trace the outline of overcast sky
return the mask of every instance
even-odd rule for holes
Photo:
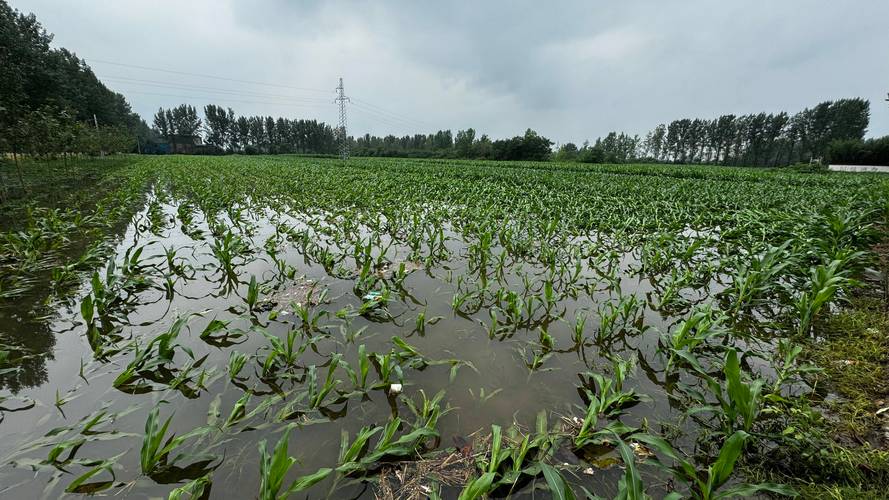
[[[201,107],[210,102],[234,108],[237,113],[316,118],[332,123],[338,119],[332,100],[338,76],[355,104],[349,108],[349,134],[400,134],[472,127],[493,137],[513,136],[531,127],[558,142],[591,140],[612,130],[643,134],[659,123],[685,117],[711,118],[720,114],[786,110],[791,113],[831,98],[862,97],[871,100],[872,118],[868,136],[889,134],[889,106],[884,100],[889,89],[889,0],[805,0],[569,1],[361,2],[260,0],[116,1],[98,0],[10,0],[14,8],[34,12],[58,44],[81,55],[110,88],[122,92],[147,122],[159,106],[169,107],[185,102]]]

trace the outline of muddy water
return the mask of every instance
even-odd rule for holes
[[[98,360],[89,343],[78,300],[61,306],[45,318],[21,320],[8,311],[2,319],[6,336],[26,346],[35,356],[14,375],[4,377],[3,408],[35,406],[21,411],[5,411],[0,426],[0,495],[4,498],[56,498],[78,477],[102,460],[114,458],[112,465],[86,482],[113,481],[106,493],[135,498],[162,498],[178,483],[213,467],[211,498],[255,498],[260,482],[257,443],[265,439],[274,447],[288,421],[275,421],[272,415],[303,386],[306,368],[314,364],[322,381],[333,353],[357,367],[357,345],[364,344],[368,352],[387,353],[393,348],[392,336],[402,337],[428,360],[462,360],[451,382],[451,363],[431,364],[422,369],[404,368],[404,395],[418,402],[422,390],[428,397],[445,390],[444,404],[451,409],[439,420],[440,448],[450,447],[495,424],[507,427],[515,423],[532,430],[537,413],[546,411],[553,427],[561,417],[583,416],[579,374],[589,371],[608,372],[610,354],[637,359],[638,370],[628,384],[652,399],[631,409],[623,419],[626,424],[679,422],[680,412],[673,408],[664,388],[663,359],[656,354],[659,336],[677,322],[645,304],[642,333],[618,332],[603,346],[591,340],[600,323],[596,307],[615,296],[591,267],[583,265],[582,279],[594,283],[594,293],[561,300],[555,309],[561,318],[489,337],[489,304],[456,315],[451,303],[467,267],[467,246],[454,232],[448,233],[450,258],[411,271],[386,306],[389,318],[357,316],[341,320],[335,313],[349,307],[357,311],[365,300],[355,292],[355,276],[333,276],[301,253],[297,245],[283,240],[275,256],[297,270],[292,277],[282,276],[263,244],[275,233],[275,222],[305,228],[302,217],[260,212],[239,223],[222,221],[247,240],[253,252],[247,259],[236,259],[237,283],[225,279],[212,249],[211,227],[199,218],[186,232],[176,219],[178,205],[161,203],[162,219],[146,210],[136,216],[116,247],[118,271],[126,254],[142,247],[143,273],[157,286],[130,295],[134,308],[115,327],[118,351]],[[394,414],[411,423],[414,419],[404,401],[380,389],[330,405],[322,414],[313,411],[288,422],[296,424],[290,435],[290,454],[298,459],[288,478],[336,465],[343,430],[353,437],[363,425],[383,425]],[[140,475],[139,454],[148,411],[159,406],[162,418],[173,415],[171,428],[178,436],[206,424],[214,407],[224,419],[247,388],[254,392],[248,411],[280,389],[289,395],[266,412],[235,426],[219,439],[189,440],[182,450],[194,454],[175,464],[185,469],[152,478]],[[203,362],[205,388],[189,392],[154,383],[150,390],[136,394],[117,389],[112,384],[133,358],[135,347],[168,330],[177,318],[193,313],[178,340]],[[279,378],[273,385],[261,377],[261,364],[268,354],[269,342],[260,329],[282,339],[301,323],[287,303],[250,315],[244,310],[251,275],[263,285],[260,302],[280,292],[314,283],[314,294],[326,291],[325,301],[309,309],[321,314],[317,342],[300,356],[291,380]],[[644,301],[655,290],[651,282],[636,272],[639,261],[629,252],[620,258],[620,289]],[[615,467],[575,476],[572,481],[600,495],[609,497],[622,471]],[[84,421],[100,413],[107,416],[72,454],[67,449],[58,460],[69,459],[64,465],[45,463],[51,448],[66,439],[78,439]],[[229,321],[228,330],[247,332],[236,345],[218,346],[202,341],[199,335],[213,319]],[[190,268],[175,280],[172,297],[163,290],[166,248],[177,250],[176,262]],[[556,339],[551,355],[535,370],[528,367],[533,353],[542,350],[537,341],[542,326]],[[332,498],[373,497],[371,485],[341,480]],[[230,380],[226,369],[232,350],[251,355],[237,384]],[[578,347],[571,336],[576,311],[588,311],[587,342]],[[395,244],[386,253],[394,268],[407,258],[409,249]],[[422,333],[415,331],[415,317],[423,310],[427,318],[442,317]],[[314,499],[331,493],[329,479],[313,487],[307,494]],[[542,277],[543,270],[529,263],[514,263],[509,267]],[[585,467],[568,449],[558,451],[557,460]],[[520,276],[512,271],[503,278],[514,291],[522,291]],[[335,373],[343,392],[352,388],[345,371]],[[707,298],[708,290],[683,290],[690,300]],[[176,353],[175,365],[181,368],[190,360],[182,351]],[[347,257],[336,268],[354,271],[355,263]],[[152,227],[151,218],[173,221],[162,228]],[[82,298],[93,289],[86,279],[77,296]],[[350,341],[344,332],[363,332]],[[372,367],[369,381],[378,376]],[[531,484],[521,494],[532,494]]]

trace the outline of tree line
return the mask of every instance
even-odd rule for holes
[[[848,140],[836,141],[831,144],[830,153],[830,160],[832,164],[855,165],[889,165],[889,136],[864,140]]]
[[[686,118],[659,125],[643,137],[624,133],[612,132],[580,147],[572,143],[566,143],[553,152],[552,141],[529,129],[523,135],[495,140],[470,128],[458,131],[442,130],[429,134],[373,136],[369,134],[348,138],[352,156],[371,156],[513,160],[550,160],[595,163],[656,162],[759,166],[780,166],[815,160],[830,161],[832,151],[847,158],[877,158],[879,154],[870,152],[882,144],[862,141],[869,123],[870,108],[868,100],[854,98],[823,102],[790,116],[787,112],[739,115],[727,114],[714,119]],[[210,104],[203,109],[203,120],[195,107],[184,104],[170,109],[159,109],[154,118],[155,131],[170,143],[200,134],[221,152],[255,154],[301,153],[310,154],[336,154],[338,142],[336,129],[320,121],[256,116],[237,116],[232,109]]]
[[[171,108],[161,108],[154,114],[153,127],[157,135],[172,145],[175,152],[177,141],[188,141],[200,135],[206,143],[216,147],[218,153],[266,154],[337,154],[339,141],[336,128],[316,120],[277,118],[266,116],[237,116],[233,109],[211,104],[204,107],[202,119],[195,107],[185,104]],[[399,137],[392,135],[381,137],[368,134],[348,138],[351,154],[355,156],[372,156],[514,160],[549,160],[553,142],[529,129],[523,135],[493,141],[486,135],[477,136],[474,129],[470,128],[453,134],[450,130],[442,130],[429,134],[416,134]]]
[[[269,116],[236,116],[232,109],[211,104],[204,107],[204,119],[199,116],[196,108],[184,104],[170,109],[161,108],[154,116],[153,123],[156,133],[175,147],[176,142],[200,135],[205,138],[206,143],[216,147],[220,153],[273,154],[301,153],[306,154],[334,154],[337,150],[337,143],[335,131],[331,126],[316,120],[277,118]]]
[[[530,129],[522,135],[504,139],[492,140],[485,134],[478,136],[472,127],[453,134],[450,130],[441,130],[433,134],[417,134],[398,137],[393,135],[379,137],[368,134],[357,138],[350,138],[352,151],[357,156],[394,156],[438,158],[543,161],[550,159],[553,142]]]
[[[835,164],[860,165],[881,165],[885,166],[889,165],[889,135],[881,137],[864,140],[853,139],[836,141],[831,144],[829,155],[831,162]],[[889,96],[884,100],[889,102]]]
[[[615,163],[644,161],[756,166],[779,166],[814,160],[830,160],[831,146],[845,142],[860,143],[869,125],[870,103],[865,99],[853,98],[824,102],[790,116],[787,112],[738,115],[729,114],[713,119],[679,119],[666,124],[660,124],[642,138],[614,132],[580,148],[570,143],[563,145],[555,155],[555,159],[584,161],[594,163]]]
[[[19,153],[40,157],[72,153],[97,153],[101,151],[125,151],[136,150],[136,137],[146,137],[150,132],[146,123],[132,110],[123,96],[110,90],[102,84],[85,62],[67,49],[50,47],[53,35],[45,30],[33,14],[24,14],[10,7],[5,0],[0,0],[0,111],[0,152],[11,153],[17,162]]]

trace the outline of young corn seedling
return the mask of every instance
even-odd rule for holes
[[[802,375],[822,371],[817,366],[806,363],[800,364],[796,361],[803,350],[802,346],[793,343],[787,339],[780,339],[778,345],[773,362],[776,375],[772,388],[772,394],[767,395],[770,399],[779,397],[781,389],[788,381],[799,379]]]
[[[321,386],[317,387],[317,371],[315,365],[309,366],[306,382],[308,392],[307,397],[310,408],[317,409],[332,403],[325,402],[325,398],[338,386],[341,381],[335,378],[335,372],[340,360],[340,356],[336,355],[331,358],[326,377]]]
[[[230,322],[216,319],[212,319],[198,337],[206,343],[221,348],[227,347],[241,343],[245,341],[247,337],[247,333],[241,330],[228,328]]]
[[[682,321],[671,335],[663,335],[660,340],[661,348],[669,354],[664,372],[670,372],[677,360],[683,360],[688,363],[699,365],[694,353],[700,348],[706,345],[710,339],[727,336],[730,332],[722,325],[726,318],[723,314],[708,307],[696,309],[686,321]]]
[[[229,376],[232,381],[239,380],[239,376],[244,367],[249,359],[248,355],[233,350],[230,354],[228,365],[228,372]]]
[[[718,404],[708,404],[706,396],[695,389],[687,388],[685,392],[704,404],[688,410],[690,415],[701,412],[715,413],[721,422],[723,431],[727,436],[736,430],[751,431],[762,409],[764,402],[764,397],[762,391],[765,381],[761,379],[745,380],[741,368],[738,354],[735,349],[728,349],[725,356],[723,371],[725,378],[724,382],[720,381],[705,373],[699,371],[699,375],[703,378],[712,395],[716,398]]]
[[[259,286],[255,276],[251,275],[251,278],[248,287],[247,293],[245,299],[244,299],[247,306],[247,311],[252,314],[254,310],[255,311],[259,295]]]
[[[625,466],[625,472],[618,482],[618,493],[615,498],[617,500],[649,500],[651,497],[645,493],[644,486],[638,469],[636,465],[636,458],[634,452],[621,437],[619,432],[612,432],[611,434],[617,442],[617,446],[622,460]]]
[[[539,330],[539,337],[538,341],[543,353],[551,352],[554,348],[555,344],[555,340],[552,335],[550,335],[545,327],[541,326],[538,330]]]
[[[357,354],[358,360],[355,368],[349,365],[346,361],[340,360],[340,364],[347,373],[353,385],[353,393],[362,394],[366,394],[368,390],[367,382],[367,378],[372,364],[370,356],[366,353],[366,345],[362,344],[358,346]],[[346,398],[350,394],[344,394]]]
[[[733,474],[737,460],[741,457],[745,443],[749,436],[745,431],[737,430],[727,437],[723,443],[716,458],[704,469],[700,469],[693,462],[682,457],[665,439],[641,433],[630,436],[629,440],[642,443],[657,451],[670,461],[665,461],[658,458],[649,458],[651,463],[671,474],[674,479],[688,489],[686,495],[676,492],[670,494],[668,498],[683,498],[688,497],[698,500],[712,500],[754,496],[762,492],[767,492],[782,496],[797,497],[797,492],[789,486],[773,483],[761,483],[755,484],[736,482],[726,487]],[[631,452],[622,458],[627,465],[636,459]]]
[[[154,407],[150,412],[146,421],[142,445],[140,452],[140,465],[143,474],[150,476],[173,464],[184,457],[180,454],[169,456],[190,438],[201,435],[207,432],[206,428],[200,427],[178,437],[173,434],[166,436],[172,418],[172,414],[161,424],[158,407]]]
[[[424,310],[419,312],[415,321],[415,326],[414,331],[418,333],[421,336],[425,335],[427,325],[433,325],[439,321],[444,318],[441,316],[436,316],[429,318],[426,317],[426,311]]]
[[[298,338],[303,336],[303,333],[299,330],[292,329],[288,331],[285,340],[283,341],[263,328],[257,327],[261,334],[266,337],[269,343],[267,347],[268,353],[262,365],[263,371],[263,377],[268,377],[281,370],[291,370],[296,367],[298,360],[307,349],[316,344],[321,337],[315,337],[309,338],[304,342],[297,342]]]
[[[572,327],[572,336],[576,346],[580,346],[584,344],[585,340],[585,326],[588,318],[585,312],[578,310],[575,315],[575,321]]]
[[[291,491],[289,487],[282,492],[284,481],[289,470],[297,460],[288,454],[288,447],[290,431],[289,425],[284,434],[279,440],[270,455],[267,450],[266,439],[259,442],[260,466],[260,487],[259,496],[260,500],[277,500],[287,497]]]
[[[489,452],[476,461],[476,466],[480,474],[466,485],[460,495],[460,499],[472,499],[484,496],[507,496],[540,475],[546,473],[543,468],[545,460],[549,458],[555,445],[556,437],[548,429],[545,411],[538,414],[535,432],[531,434],[523,434],[516,426],[511,427],[504,433],[500,426],[492,425],[492,429]]]
[[[179,370],[170,366],[174,361],[175,354],[177,350],[184,352],[188,357],[194,361],[193,367],[199,366],[208,356],[195,360],[192,350],[179,344],[178,337],[182,329],[192,315],[178,317],[167,331],[156,336],[142,348],[135,340],[135,351],[134,358],[113,382],[113,387],[132,393],[139,393],[151,390],[151,385],[147,381],[169,384],[174,381]]]
[[[632,373],[634,366],[632,362],[618,358],[612,361],[612,376],[608,378],[601,374],[588,372],[582,388],[585,398],[589,401],[585,415],[574,438],[574,447],[579,449],[591,444],[601,444],[607,441],[609,433],[613,431],[623,434],[632,431],[618,420],[614,420],[622,414],[625,409],[647,400],[647,396],[636,393],[633,389],[625,390],[623,386],[627,376]],[[599,428],[599,417],[613,420],[603,428]]]
[[[789,240],[778,246],[770,246],[758,255],[753,255],[739,260],[730,285],[721,295],[730,299],[732,316],[737,317],[740,312],[763,305],[768,304],[770,298],[781,290],[779,281],[786,268],[794,263],[789,247],[792,242]]]
[[[793,305],[799,317],[797,334],[804,336],[810,333],[814,319],[822,309],[833,301],[837,292],[854,284],[854,280],[847,277],[845,270],[841,269],[842,261],[834,260],[830,264],[817,266],[811,270],[808,290],[801,293]]]

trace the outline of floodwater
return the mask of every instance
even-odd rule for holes
[[[636,360],[637,371],[626,384],[652,399],[630,409],[621,420],[630,425],[671,423],[695,434],[666,393],[677,381],[664,379],[662,357],[656,353],[659,337],[679,319],[656,312],[649,302],[658,300],[652,282],[638,271],[638,255],[629,252],[618,259],[620,292],[608,285],[588,262],[582,262],[579,281],[592,286],[558,302],[550,319],[538,310],[526,324],[489,335],[491,302],[487,299],[475,307],[471,298],[458,315],[451,304],[468,271],[467,243],[448,231],[448,258],[407,261],[409,249],[397,243],[387,249],[391,269],[378,271],[393,292],[389,303],[367,315],[335,314],[347,307],[357,311],[367,300],[356,289],[355,262],[348,256],[329,271],[303,253],[299,244],[284,238],[274,244],[273,258],[266,243],[282,225],[298,229],[306,227],[304,216],[248,212],[243,221],[220,220],[248,243],[251,252],[235,258],[237,280],[227,279],[211,247],[220,238],[198,213],[190,227],[182,227],[177,203],[162,202],[162,218],[143,209],[117,240],[115,273],[124,268],[124,256],[142,247],[139,272],[152,286],[125,293],[126,301],[117,320],[103,326],[104,338],[116,338],[99,358],[89,341],[79,306],[92,287],[87,276],[73,302],[53,305],[51,314],[36,319],[19,310],[0,310],[3,344],[19,346],[29,356],[18,371],[1,375],[3,418],[0,428],[0,498],[56,498],[80,475],[113,456],[113,464],[84,483],[105,487],[104,493],[136,498],[163,498],[174,486],[212,470],[211,498],[250,498],[258,495],[260,480],[258,443],[266,439],[272,449],[287,423],[293,423],[288,452],[298,460],[285,482],[323,467],[335,467],[343,431],[353,437],[364,425],[384,425],[393,414],[410,423],[415,420],[404,400],[379,387],[362,396],[330,397],[320,412],[294,400],[305,388],[309,367],[315,365],[320,384],[335,353],[355,368],[360,344],[370,353],[389,353],[395,346],[390,338],[401,337],[428,361],[424,367],[403,367],[403,396],[419,402],[421,390],[429,397],[444,390],[442,406],[451,408],[438,420],[439,450],[455,446],[490,431],[491,424],[532,429],[538,412],[546,411],[551,429],[561,426],[560,417],[583,417],[585,404],[578,391],[584,372],[608,373],[613,355]],[[148,477],[140,473],[140,450],[147,414],[157,406],[163,419],[172,415],[171,430],[180,435],[206,424],[215,407],[224,421],[245,391],[253,391],[247,412],[278,394],[284,395],[266,409],[219,434],[188,440],[180,450],[188,454],[166,473]],[[177,340],[194,355],[178,349],[170,368],[197,364],[192,376],[204,371],[202,385],[193,379],[173,390],[170,381],[142,380],[142,389],[114,388],[114,381],[147,343],[186,315],[188,320]],[[290,370],[281,370],[273,380],[262,376],[262,364],[269,354],[269,341],[261,330],[282,340],[302,323],[289,303],[268,301],[276,295],[301,298],[309,287],[315,300],[324,291],[323,302],[307,308],[319,320],[315,332],[295,336],[300,345],[315,337]],[[593,340],[601,322],[596,309],[619,294],[635,296],[644,303],[637,321],[598,344]],[[347,498],[373,498],[373,487],[368,482],[340,480],[332,493],[330,478],[297,496]],[[611,495],[623,470],[613,467],[569,476],[572,482],[603,496]],[[511,261],[501,282],[520,294],[524,288],[522,276],[541,279],[547,271],[538,264]],[[242,333],[228,342],[200,339],[200,334],[213,319],[229,322],[225,331]],[[571,337],[576,312],[587,311],[586,341],[580,346]],[[226,372],[233,351],[252,356],[234,382]],[[175,263],[182,268],[170,291],[164,290],[164,275],[171,274],[164,251],[176,249]],[[257,310],[250,315],[245,306],[251,275],[261,284]],[[589,467],[566,447],[557,452],[555,460],[585,469]],[[84,440],[79,446],[67,448],[52,464],[46,460],[53,447],[66,440]],[[705,300],[717,290],[685,288],[682,292],[690,302]],[[345,370],[335,372],[342,393],[353,389]],[[541,327],[554,337],[552,349],[544,349],[538,341]],[[404,261],[409,274],[399,285],[391,274]],[[415,319],[420,312],[436,320],[417,332]],[[317,243],[336,252],[344,251],[318,234]],[[86,421],[102,413],[99,424],[82,433]],[[287,402],[303,409],[280,417]],[[547,354],[533,370],[534,354]],[[379,378],[376,367],[370,369],[369,381]],[[517,493],[532,495],[533,483]],[[444,489],[445,496],[455,496],[458,489]],[[542,293],[539,281],[531,288]]]

